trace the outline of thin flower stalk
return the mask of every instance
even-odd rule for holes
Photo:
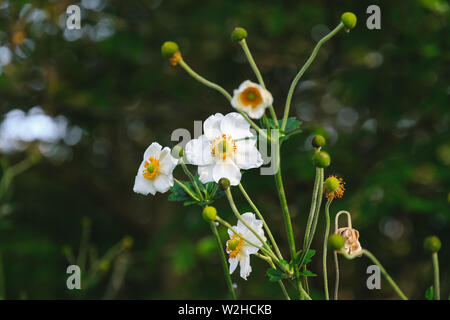
[[[332,200],[333,199],[329,199],[326,204],[325,209],[325,214],[326,222],[324,238],[323,247],[323,270],[324,288],[325,300],[329,300],[328,284],[327,271],[327,253],[328,241],[330,226],[330,221],[329,208],[331,204]]]
[[[224,272],[228,288],[230,292],[232,299],[235,300],[237,299],[236,296],[233,286],[225,254],[222,246],[222,242],[219,235],[217,228],[214,221],[210,221],[210,226],[213,233],[216,239],[218,250],[220,254],[222,265]]]
[[[344,24],[341,22],[337,27],[319,41],[315,47],[312,53],[306,62],[296,76],[291,84],[287,97],[285,107],[283,119],[281,127],[282,132],[286,126],[290,108],[292,97],[296,87],[300,79],[304,73],[309,67],[314,60],[321,46],[335,35],[343,28],[344,28]]]
[[[432,260],[434,275],[434,286],[435,298],[436,300],[440,300],[440,290],[439,271],[438,252],[433,252],[432,255]]]
[[[262,220],[263,224],[264,227],[274,248],[277,255],[280,259],[283,259],[282,255],[276,242],[265,220],[260,212],[247,193],[241,183],[238,184],[239,188],[246,199],[247,201],[260,219]]]

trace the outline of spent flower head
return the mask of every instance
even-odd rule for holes
[[[336,198],[340,198],[343,196],[345,189],[344,185],[345,183],[342,178],[338,178],[335,176],[330,176],[325,180],[324,185],[324,191],[325,197],[329,200],[335,199]]]

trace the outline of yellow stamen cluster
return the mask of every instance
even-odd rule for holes
[[[153,180],[159,173],[159,160],[154,158],[155,157],[151,157],[146,161],[145,161],[143,173],[142,173],[144,177],[150,180]]]
[[[325,181],[324,186],[324,191],[325,197],[329,200],[335,199],[336,198],[340,198],[343,196],[345,189],[344,185],[345,183],[342,178],[338,178],[335,176],[331,176]],[[332,183],[327,183],[327,181],[333,182],[336,181],[338,182],[336,187],[334,188],[327,188]]]
[[[236,258],[236,257],[238,254],[242,245],[243,240],[239,237],[243,235],[240,232],[239,235],[234,234],[231,239],[227,241],[227,244],[226,251],[229,255],[230,258]]]
[[[231,157],[236,150],[236,146],[234,141],[231,137],[224,134],[223,135],[215,139],[214,140],[212,144],[212,152],[213,156],[216,156],[222,159],[222,160],[226,160],[227,157]]]
[[[254,108],[261,104],[263,99],[261,94],[258,88],[253,87],[249,87],[240,93],[240,99],[245,106],[250,106]]]

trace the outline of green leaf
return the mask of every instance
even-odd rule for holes
[[[199,203],[198,201],[191,199],[193,200],[187,200],[183,202],[183,206],[187,206]]]
[[[434,290],[433,286],[431,286],[426,290],[425,294],[425,298],[428,300],[433,300],[434,298]]]
[[[309,249],[308,252],[307,252],[303,262],[299,267],[306,265],[311,262],[311,258],[315,255],[316,251],[313,249]],[[299,250],[296,255],[295,262],[296,266],[297,265],[301,262],[302,254],[302,250]]]
[[[318,275],[316,274],[315,274],[312,272],[308,270],[305,270],[299,273],[301,274],[299,275],[309,277],[314,277]]]
[[[292,136],[298,134],[302,132],[303,131],[299,129],[302,122],[294,117],[289,117],[286,123],[285,130],[281,132],[281,134],[280,141],[284,141],[288,139]],[[272,128],[276,128],[272,119],[268,119],[270,127]],[[280,119],[279,121],[278,119],[279,127],[281,127],[282,123],[282,119]]]
[[[276,282],[285,278],[286,276],[283,272],[277,269],[271,268],[269,268],[266,273],[266,274],[269,278],[269,281],[274,282]]]
[[[181,186],[176,183],[170,188],[171,193],[172,192],[168,198],[169,201],[180,201],[193,200],[190,196]],[[191,183],[188,181],[180,181],[194,194],[196,193],[195,192],[192,188]]]
[[[287,119],[286,126],[284,132],[287,133],[291,131],[293,131],[299,128],[302,123],[302,122],[294,117],[290,117]],[[281,124],[282,120],[279,120],[280,125],[281,127]]]

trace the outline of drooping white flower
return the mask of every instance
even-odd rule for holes
[[[249,124],[241,114],[234,112],[224,115],[217,113],[209,117],[204,123],[204,134],[197,139],[194,139],[188,142],[185,148],[185,153],[187,161],[191,164],[197,165],[200,182],[205,183],[213,181],[217,182],[222,178],[227,178],[232,186],[239,184],[241,177],[240,169],[248,169],[260,167],[263,163],[262,157],[256,147],[256,137],[251,133]]]
[[[248,240],[253,244],[259,246],[263,245],[256,235],[250,230],[239,220],[237,225],[232,228],[239,234],[237,235],[230,229],[227,230],[230,237],[226,244],[226,251],[229,255],[230,273],[231,275],[237,267],[239,262],[240,267],[240,276],[246,280],[252,270],[250,263],[250,255],[258,252],[258,248],[249,244],[240,237],[242,237]],[[253,213],[248,212],[242,215],[242,219],[246,221],[250,227],[254,229],[263,240],[266,240],[263,229],[263,222],[256,219]]]
[[[247,80],[240,85],[238,89],[234,90],[233,97],[231,103],[234,108],[242,111],[248,114],[250,118],[257,119],[261,118],[264,114],[266,108],[273,104],[273,98],[270,92],[258,84],[252,82]]]
[[[135,180],[133,191],[140,194],[147,195],[150,193],[154,195],[158,192],[165,193],[174,183],[172,173],[178,162],[171,154],[171,150],[167,147],[163,148],[158,142],[153,142],[147,149],[144,154],[143,160],[138,170]]]

